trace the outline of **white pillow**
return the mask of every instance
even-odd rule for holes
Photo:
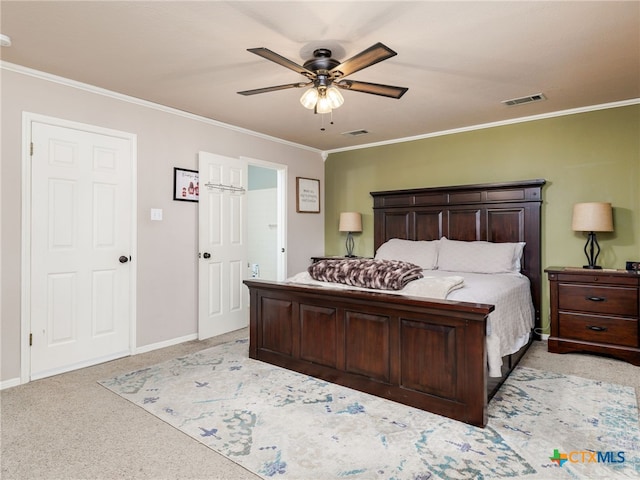
[[[526,242],[516,242],[518,243],[514,243],[514,271],[519,272],[521,271],[521,261],[523,253],[524,248],[526,244]]]
[[[439,240],[429,241],[415,241],[395,238],[389,240],[380,246],[376,252],[375,259],[392,260],[400,260],[418,265],[424,269],[433,270],[436,268],[438,253]]]
[[[450,240],[443,236],[440,242],[437,267],[441,270],[462,272],[481,273],[511,273],[520,271],[520,260],[525,243],[521,242],[513,243],[497,243],[482,241],[473,241],[469,242]]]

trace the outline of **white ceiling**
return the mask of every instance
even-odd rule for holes
[[[541,114],[640,98],[640,1],[491,2],[371,1],[309,2],[219,1],[2,1],[0,32],[12,37],[13,46],[1,48],[2,60],[111,90],[324,151],[392,140]],[[333,113],[333,124],[299,105],[302,89],[291,89],[250,96],[237,95],[237,91],[304,81],[299,74],[248,52],[246,48],[265,47],[302,65],[317,47],[329,48],[340,62],[354,55],[379,41],[396,51],[398,55],[347,77],[354,80],[408,87],[408,92],[399,100],[344,90],[345,104]],[[508,108],[500,101],[542,92],[548,100]],[[352,138],[341,133],[364,129],[370,133]]]

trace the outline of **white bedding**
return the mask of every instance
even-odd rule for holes
[[[501,377],[502,357],[517,351],[527,342],[534,323],[534,311],[530,291],[530,283],[527,277],[518,273],[490,274],[453,272],[440,270],[423,270],[424,278],[410,282],[403,290],[393,291],[384,290],[384,293],[407,295],[495,305],[495,310],[489,316],[487,324],[487,333],[486,337],[489,377]],[[336,283],[322,282],[315,280],[305,271],[287,279],[288,282],[342,289],[370,290]]]
[[[531,330],[534,325],[534,310],[530,290],[530,280],[525,276],[518,273],[488,274],[472,273],[456,273],[464,278],[464,287],[450,293],[446,299],[452,300],[490,304],[495,305],[495,310],[489,315],[487,325],[487,346],[489,377],[501,377],[502,356],[514,353],[528,342]],[[448,276],[454,273],[438,270],[428,274]]]

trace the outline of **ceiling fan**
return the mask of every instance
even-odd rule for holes
[[[343,62],[333,59],[331,50],[323,48],[316,49],[313,53],[313,58],[305,62],[302,66],[266,48],[252,48],[248,51],[292,70],[307,78],[308,82],[300,82],[236,92],[246,96],[293,88],[311,87],[303,95],[300,100],[305,108],[313,109],[317,113],[328,113],[342,104],[344,100],[338,89],[349,90],[399,99],[407,92],[408,88],[349,80],[343,78],[398,54],[381,43],[377,43]]]

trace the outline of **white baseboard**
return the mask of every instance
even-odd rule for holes
[[[134,352],[134,354],[139,354],[148,352],[163,348],[172,346],[189,341],[196,340],[198,338],[197,334],[192,334],[172,339],[165,341],[147,345],[141,347],[137,347]]]
[[[198,338],[197,334],[191,334],[186,336],[180,337],[157,343],[135,348],[133,354],[140,354],[175,345],[188,341],[195,340]],[[0,390],[21,385],[22,383],[20,377],[3,381],[0,381]],[[54,372],[47,372],[44,376],[48,376],[52,374],[63,373],[67,371],[85,367],[95,364],[95,361],[88,364],[82,364],[74,365],[73,367]],[[102,358],[99,363],[128,355],[128,353],[120,353],[114,356]],[[36,380],[35,376],[32,380]]]
[[[15,379],[11,379],[0,382],[0,390],[20,385],[21,383],[21,379],[19,378],[13,378]]]
[[[548,340],[550,335],[548,334],[541,334],[541,337],[542,341],[546,341]]]

